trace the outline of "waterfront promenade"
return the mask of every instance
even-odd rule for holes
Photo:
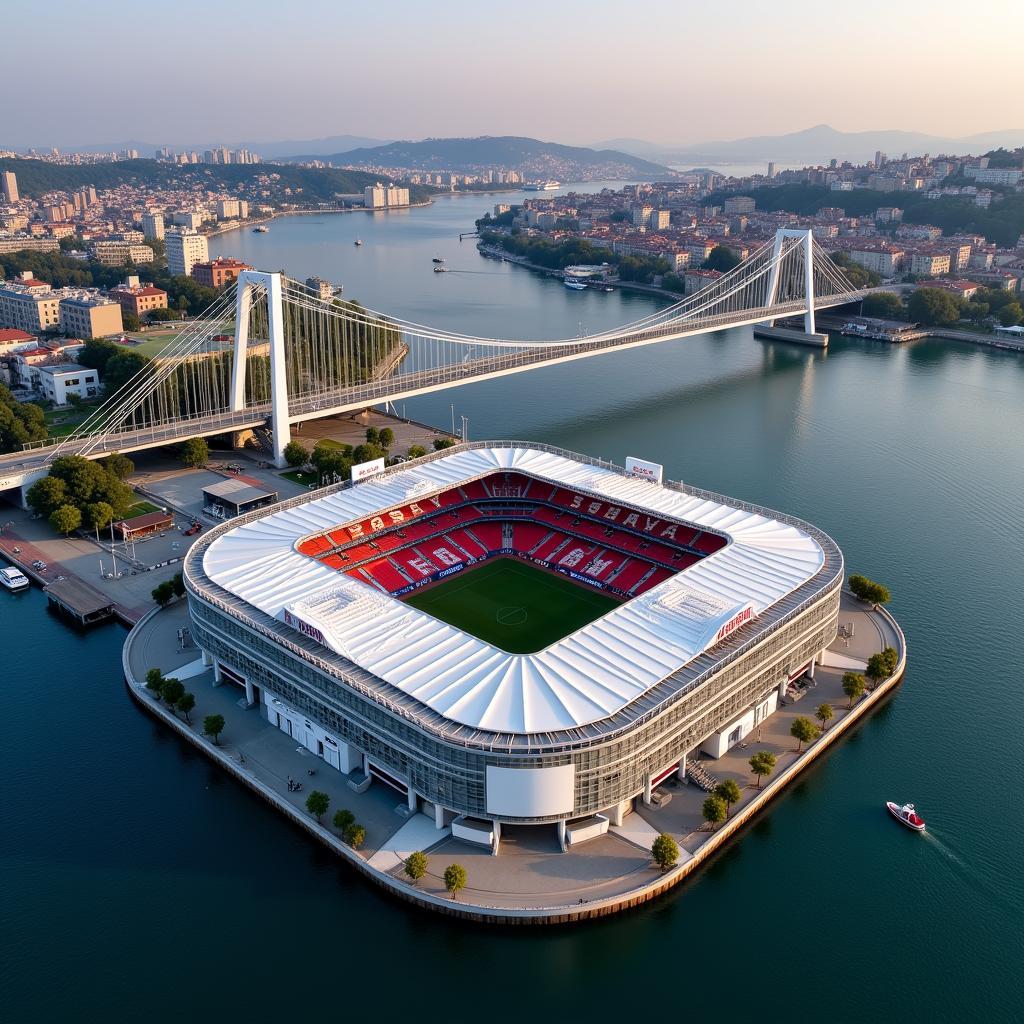
[[[128,690],[142,708],[162,719],[256,793],[379,884],[402,897],[437,910],[502,923],[551,923],[608,914],[647,901],[686,878],[850,727],[880,702],[902,674],[906,653],[900,629],[885,611],[874,611],[845,593],[839,621],[853,636],[837,638],[801,699],[784,705],[754,733],[717,760],[701,762],[719,781],[733,777],[741,787],[742,798],[731,810],[730,820],[712,832],[703,822],[701,808],[706,794],[694,785],[674,781],[658,791],[659,805],[641,806],[607,834],[562,854],[552,829],[505,826],[498,855],[453,837],[448,829],[435,829],[433,818],[411,812],[403,798],[380,783],[356,794],[346,777],[269,723],[257,707],[247,707],[244,690],[227,683],[217,686],[198,649],[178,637],[189,624],[185,601],[148,615],[130,634],[123,654]],[[849,711],[840,683],[843,671],[862,669],[867,657],[888,645],[901,653],[898,671]],[[162,706],[142,684],[147,669],[155,667],[180,679],[197,700],[189,723]],[[789,729],[797,715],[812,718],[822,703],[831,703],[835,713],[827,732],[798,754]],[[351,810],[366,830],[366,841],[357,852],[344,844],[329,822],[342,807]],[[680,863],[664,874],[653,865],[649,846],[662,830],[673,835],[681,847]],[[761,789],[756,788],[747,760],[757,750],[770,750],[778,759],[776,771]],[[416,848],[428,852],[427,876],[413,887],[401,872],[403,859]],[[445,867],[455,861],[466,868],[469,883],[454,901],[445,893],[442,877]],[[330,808],[321,825],[305,811],[305,799],[313,788],[329,794]],[[218,746],[202,734],[202,720],[209,714],[221,714],[227,722]],[[302,783],[301,792],[289,792],[288,779]]]

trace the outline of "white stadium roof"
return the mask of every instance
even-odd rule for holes
[[[224,533],[211,543],[204,557],[204,571],[216,583],[272,617],[313,627],[327,647],[451,720],[476,729],[524,734],[570,729],[604,719],[631,703],[749,618],[759,614],[811,578],[824,563],[824,553],[815,539],[796,527],[756,513],[573,460],[565,456],[523,447],[481,447],[461,451],[397,473],[390,473],[268,515]],[[296,551],[300,539],[490,473],[511,469],[728,535],[729,544],[645,593],[627,601],[540,652],[512,655]]]

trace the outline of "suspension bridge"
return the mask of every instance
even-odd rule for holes
[[[658,312],[612,330],[577,338],[545,341],[484,338],[436,329],[337,300],[325,300],[283,274],[247,271],[199,318],[109,397],[68,437],[26,444],[24,450],[0,456],[0,490],[24,486],[45,474],[54,458],[75,454],[90,458],[171,444],[193,437],[252,431],[280,467],[293,424],[546,366],[801,314],[807,334],[815,332],[815,311],[856,301],[863,296],[820,248],[809,230],[783,229],[740,264],[698,292]]]

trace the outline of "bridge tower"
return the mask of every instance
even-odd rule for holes
[[[802,240],[805,295],[807,304],[805,314],[805,333],[809,335],[815,334],[813,232],[809,229],[799,229],[779,228],[776,234],[773,248],[771,269],[769,275],[768,290],[766,306],[770,307],[775,304],[777,298],[779,277],[785,238],[797,238]],[[775,320],[771,320],[768,325],[773,325]]]
[[[285,358],[284,320],[282,298],[282,274],[248,270],[239,273],[235,317],[235,340],[230,393],[230,411],[237,412],[246,409],[245,385],[250,316],[256,288],[264,288],[267,297],[271,395],[271,428],[273,439],[273,460],[278,469],[285,466],[284,449],[291,439]]]

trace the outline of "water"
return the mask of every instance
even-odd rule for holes
[[[408,414],[443,423],[465,413],[473,437],[523,436],[621,460],[628,453],[664,461],[670,475],[804,515],[837,538],[851,567],[891,585],[894,611],[908,632],[911,662],[904,684],[889,702],[834,749],[707,869],[665,898],[624,917],[562,930],[504,933],[435,918],[398,904],[371,888],[129,704],[120,680],[121,629],[112,625],[82,636],[47,615],[41,594],[0,595],[7,727],[0,750],[0,864],[6,889],[0,905],[0,1004],[10,1020],[178,1018],[184,1013],[252,1020],[359,1009],[360,1016],[440,1015],[440,1005],[474,1006],[498,1020],[627,1009],[709,1019],[871,1021],[909,1014],[914,1020],[1020,1020],[1024,1014],[1019,978],[1024,910],[1020,844],[1024,815],[1017,782],[1024,753],[1018,716],[1024,561],[1024,357],[942,342],[902,349],[837,338],[828,354],[758,342],[744,329],[484,383],[408,403]],[[260,264],[340,279],[351,297],[443,326],[525,336],[570,335],[579,319],[592,331],[657,308],[650,298],[569,292],[524,270],[483,260],[456,237],[491,200],[457,197],[409,214],[276,220],[269,235],[224,237],[222,248]],[[914,800],[930,824],[927,838],[897,828],[883,810],[884,799]],[[494,276],[429,273],[434,252]]]

